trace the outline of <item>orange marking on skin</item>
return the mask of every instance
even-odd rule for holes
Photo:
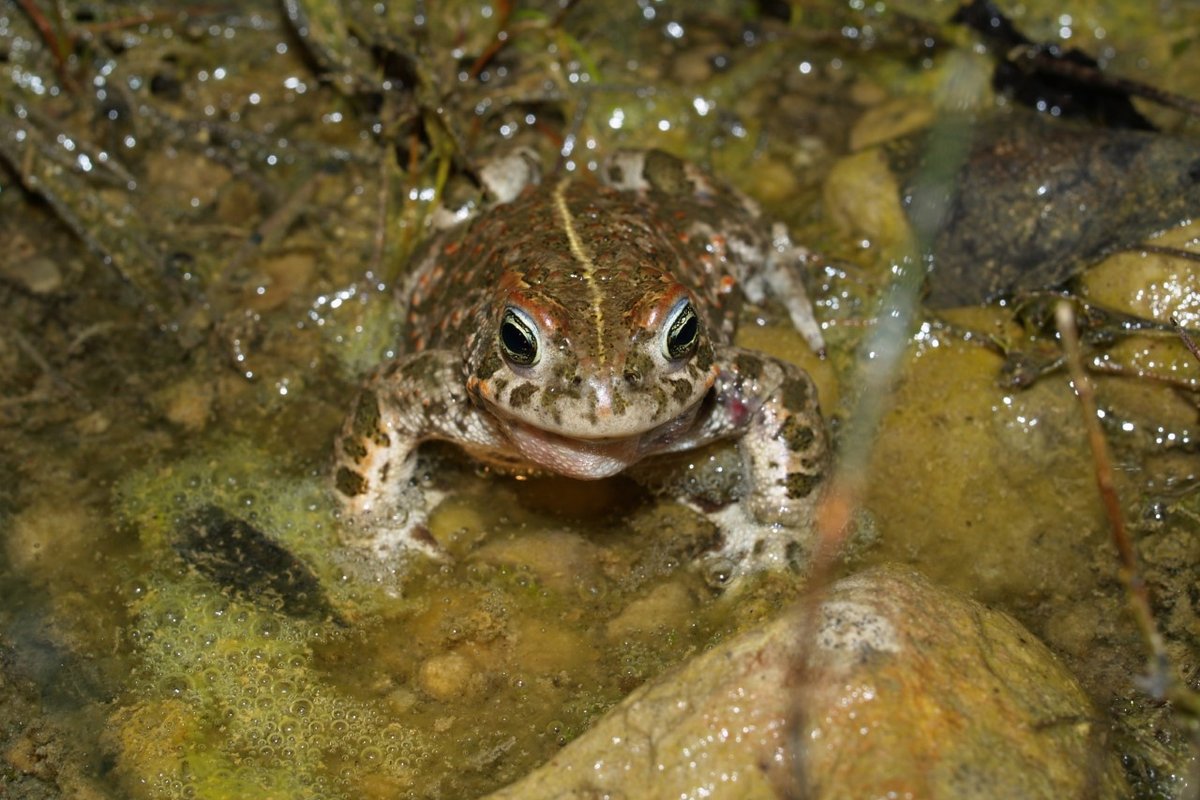
[[[523,279],[520,274],[511,270],[507,270],[502,273],[497,281],[498,288],[508,290],[521,288],[523,284]]]
[[[466,386],[468,392],[482,398],[489,400],[494,400],[494,393],[490,384],[482,382],[478,377],[472,376],[467,379]]]

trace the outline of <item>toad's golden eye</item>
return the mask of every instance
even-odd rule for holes
[[[680,360],[689,356],[695,351],[699,340],[699,320],[690,301],[685,298],[677,304],[667,322],[663,344],[663,353],[669,360]]]
[[[510,306],[504,311],[498,337],[501,350],[505,358],[514,365],[524,367],[532,366],[537,362],[540,354],[538,334],[536,326],[527,314]]]

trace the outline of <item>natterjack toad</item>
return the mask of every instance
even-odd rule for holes
[[[436,439],[454,442],[477,459],[512,470],[541,470],[581,479],[609,477],[654,455],[689,450],[723,438],[738,441],[748,490],[733,514],[713,511],[724,533],[719,555],[753,569],[781,556],[791,543],[805,538],[828,457],[827,439],[813,384],[804,371],[790,363],[732,345],[742,299],[761,302],[767,290],[787,308],[795,326],[815,349],[823,346],[798,274],[798,254],[779,225],[770,229],[751,202],[690,164],[658,151],[621,151],[595,175],[577,175],[529,185],[511,199],[434,238],[398,291],[406,333],[400,356],[378,367],[368,378],[337,441],[335,484],[349,518],[380,552],[406,546],[435,549],[424,527],[432,496],[413,482],[418,445]]]

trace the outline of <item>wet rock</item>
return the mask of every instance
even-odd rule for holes
[[[148,152],[146,160],[146,184],[158,187],[160,202],[180,208],[196,208],[209,206],[215,202],[221,190],[231,180],[232,174],[227,167],[202,154],[164,148]]]
[[[1109,309],[1168,325],[1173,318],[1186,328],[1200,328],[1200,261],[1158,251],[1133,250],[1112,255],[1088,271],[1080,282],[1080,295]],[[1200,220],[1193,220],[1188,224],[1172,229],[1148,243],[1157,247],[1200,252]]]
[[[878,104],[868,109],[855,123],[850,132],[848,143],[851,150],[858,151],[924,129],[933,122],[935,111],[931,103],[908,97],[903,97]]]
[[[82,436],[98,436],[104,434],[111,426],[111,419],[103,411],[94,411],[77,419],[74,423],[75,430]]]
[[[650,798],[709,797],[873,797],[898,792],[929,798],[1127,797],[1118,759],[1103,746],[1103,733],[1084,693],[1042,644],[1009,617],[939,589],[908,570],[880,567],[834,584],[819,607],[812,626],[800,624],[804,617],[787,616],[733,639],[639,689],[589,731],[536,772],[491,796],[491,800],[607,796]]]
[[[601,549],[577,534],[557,532],[522,532],[516,535],[492,538],[470,556],[471,560],[490,565],[528,570],[547,588],[560,593],[574,593],[576,587],[595,582]]]
[[[969,139],[966,159],[953,180],[954,194],[944,221],[934,239],[935,267],[929,279],[928,303],[936,308],[974,304],[1017,292],[1057,286],[1103,256],[1133,244],[1200,211],[1200,151],[1194,141],[1138,131],[1105,129],[1046,123],[1031,115],[1009,114],[962,128]],[[930,160],[939,155],[923,153],[921,136],[886,147],[890,164],[902,183],[901,196],[906,199],[937,165]]]
[[[248,221],[260,219],[262,212],[262,202],[258,193],[249,181],[234,179],[222,186],[218,195],[215,210],[217,218],[227,225],[236,226],[248,225]]]
[[[714,64],[719,63],[718,59],[725,55],[725,49],[719,42],[711,44],[688,48],[677,55],[671,65],[671,74],[674,79],[685,85],[692,85],[701,84],[710,79],[714,71]]]
[[[927,133],[912,134],[847,156],[832,166],[824,187],[824,203],[830,220],[846,233],[878,247],[887,258],[894,258],[916,247],[905,212],[915,213],[914,192],[956,165],[937,161],[960,145],[966,156],[955,173],[945,178],[944,192],[951,195],[941,223],[929,244],[935,256],[926,301],[930,307],[943,308],[977,304],[1023,292],[1057,287],[1107,256],[1139,244],[1156,233],[1200,212],[1200,152],[1193,141],[1138,131],[1116,131],[1045,122],[1029,115],[1016,113],[968,124],[939,126],[940,134],[953,139],[939,142],[935,152],[926,152]],[[919,108],[880,107],[861,117],[852,140],[864,144],[882,140],[890,128],[903,132],[922,122]]]
[[[421,689],[431,697],[439,701],[448,702],[464,696],[478,696],[484,688],[483,677],[474,663],[459,652],[449,652],[432,656],[424,661],[418,670],[418,681]]]
[[[845,233],[878,248],[889,258],[896,258],[911,249],[912,235],[899,200],[900,189],[882,151],[878,149],[868,149],[843,158],[833,165],[823,187],[823,202],[830,220]]]
[[[212,418],[216,391],[212,383],[196,378],[186,378],[163,389],[156,394],[154,400],[167,420],[173,424],[189,432],[198,432],[203,430]]]
[[[247,306],[257,311],[263,312],[273,310],[283,305],[287,300],[307,287],[316,269],[316,259],[311,253],[294,252],[262,259],[259,267],[261,272],[248,288],[245,301]]]
[[[679,630],[685,626],[696,605],[696,598],[684,584],[677,582],[670,582],[657,585],[647,594],[632,601],[618,615],[608,622],[605,629],[606,635],[610,640],[621,641],[632,636],[656,634],[664,630]]]
[[[849,796],[876,796],[901,785],[917,796],[967,798],[1127,796],[1118,760],[1104,745],[1105,727],[1078,684],[1039,641],[1008,616],[940,590],[909,571],[883,569],[841,581],[823,604],[815,646],[805,651],[804,683],[797,697],[801,721],[800,739],[811,743],[802,755],[812,797],[834,797],[850,786]]]
[[[538,620],[522,620],[516,627],[514,648],[518,656],[512,662],[520,671],[538,675],[578,674],[598,659],[598,655],[589,638],[574,630],[570,626],[547,624]]]
[[[62,556],[63,553],[87,552],[88,544],[98,522],[93,511],[81,502],[66,502],[64,497],[54,501],[43,501],[28,507],[9,519],[4,540],[4,553],[14,571],[25,579],[38,585],[62,581],[64,573],[69,572]]]
[[[54,260],[43,256],[39,256],[12,263],[0,263],[0,276],[14,282],[33,294],[42,295],[52,294],[61,289],[63,281],[62,271]]]
[[[988,602],[1008,604],[1065,592],[1086,592],[1091,580],[1086,570],[1072,569],[1082,553],[1106,546],[1107,535],[1078,403],[1066,379],[1039,382],[1016,394],[995,384],[1004,359],[990,350],[952,336],[940,336],[903,363],[874,443],[865,506],[874,514],[880,528],[879,556],[918,563],[933,580]]]

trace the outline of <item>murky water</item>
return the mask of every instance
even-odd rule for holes
[[[730,589],[696,563],[714,533],[704,519],[618,478],[594,484],[493,475],[435,448],[424,473],[450,495],[430,524],[450,560],[381,561],[346,545],[328,487],[332,441],[362,373],[394,349],[395,313],[388,294],[439,195],[458,203],[474,195],[461,167],[522,143],[581,171],[617,145],[658,146],[713,166],[824,254],[809,274],[830,352],[820,361],[771,309],[749,311],[739,341],[809,368],[838,438],[856,402],[856,365],[902,235],[872,205],[885,189],[852,192],[859,205],[837,208],[836,163],[943,100],[953,80],[973,81],[979,106],[990,106],[989,60],[962,29],[943,24],[953,4],[917,4],[913,10],[833,3],[782,10],[643,2],[530,9],[505,19],[503,6],[464,4],[428,10],[303,4],[304,20],[286,20],[274,3],[232,13],[210,9],[68,8],[59,62],[27,10],[0,7],[0,164],[0,454],[0,721],[0,785],[13,797],[470,797],[504,785],[541,763],[646,679],[781,610],[803,587],[803,574],[758,575]],[[1019,390],[1003,380],[1012,353],[1045,354],[1054,335],[1020,324],[1012,308],[920,309],[870,453],[864,512],[841,569],[896,560],[1016,616],[1063,658],[1113,721],[1114,737],[1143,796],[1172,796],[1191,758],[1181,720],[1148,702],[1131,681],[1146,659],[1126,608],[1075,397],[1061,369]],[[1168,328],[1110,342],[1097,337],[1090,350],[1126,513],[1133,523],[1175,667],[1194,683],[1197,628],[1191,590],[1200,556],[1194,482],[1198,367]],[[1197,97],[1200,15],[1193,4],[1079,3],[1028,11],[1019,21],[1033,39],[1061,39],[1098,55],[1113,72]],[[1126,253],[1085,276],[1080,296],[1139,316],[1196,327],[1196,263]],[[1160,126],[1194,138],[1197,122],[1151,106],[1146,112]],[[1160,243],[1196,249],[1196,226],[1170,229]],[[695,456],[698,470],[720,468],[729,454],[719,448]],[[508,30],[508,44],[491,53],[497,27]]]

